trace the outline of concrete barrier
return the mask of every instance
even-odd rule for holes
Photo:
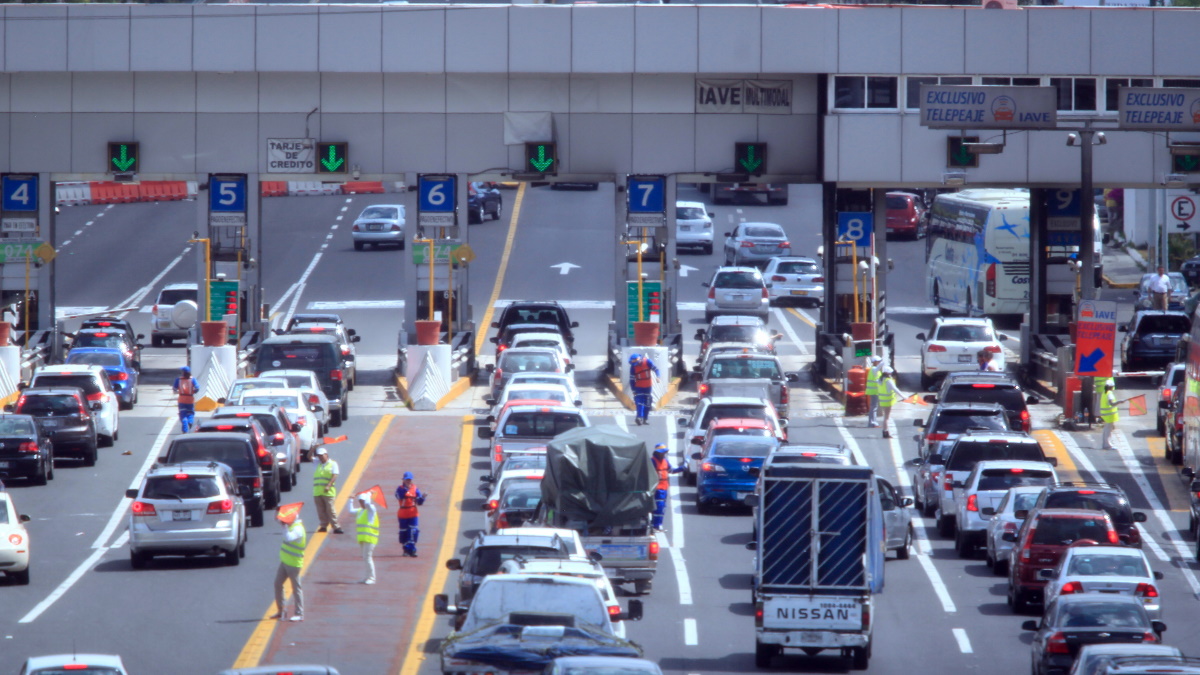
[[[74,182],[70,183],[60,183],[56,185],[56,203],[61,206],[68,206],[87,205],[92,203],[91,186],[89,182]]]

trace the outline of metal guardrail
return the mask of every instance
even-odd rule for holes
[[[474,330],[467,330],[456,333],[451,342],[451,367],[458,377],[473,377],[476,370],[476,357],[474,345]]]
[[[247,331],[242,335],[238,345],[238,360],[236,366],[236,371],[239,378],[248,376],[253,370],[253,364],[259,348],[263,340],[263,336],[261,332],[257,331]]]

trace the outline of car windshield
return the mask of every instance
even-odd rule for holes
[[[78,347],[97,347],[121,349],[126,345],[125,341],[121,335],[110,333],[101,334],[83,333],[78,333],[74,339],[73,346]]]
[[[1045,461],[1044,455],[1039,445],[1035,442],[1010,442],[1005,440],[996,442],[960,440],[953,447],[947,460],[946,469],[952,471],[970,471],[979,461],[990,460],[1037,461]]]
[[[886,198],[886,208],[889,210],[907,210],[909,207],[909,199],[902,196],[887,195]]]
[[[250,441],[247,436],[245,441],[224,439],[210,440],[205,439],[206,434],[197,434],[179,438],[174,441],[167,454],[171,462],[198,461],[213,461],[224,463],[237,473],[252,471],[257,465],[251,458]]]
[[[1186,315],[1153,315],[1151,316],[1143,316],[1137,327],[1137,335],[1162,334],[1171,334],[1175,335],[1188,333],[1190,329],[1190,323]]]
[[[748,226],[743,229],[743,235],[748,237],[781,238],[785,236],[782,229],[774,227],[758,226]]]
[[[934,340],[952,342],[984,342],[993,340],[992,331],[987,326],[973,325],[941,325]]]
[[[537,508],[541,500],[541,493],[540,480],[529,485],[516,485],[512,487],[506,488],[501,505],[506,508],[531,510]]]
[[[1144,560],[1136,556],[1105,554],[1090,554],[1088,555],[1076,555],[1071,558],[1067,574],[1077,576],[1112,576],[1145,577],[1150,576]]]
[[[243,396],[241,400],[241,405],[250,406],[265,406],[276,405],[291,409],[301,409],[304,407],[299,404],[295,395],[289,395],[275,394],[269,395],[251,393]]]
[[[67,357],[67,364],[97,365],[102,366],[123,366],[123,361],[122,356],[117,353],[95,352],[82,352],[70,351]]]
[[[210,476],[191,476],[183,473],[170,476],[157,476],[148,478],[141,498],[159,500],[174,499],[178,500],[210,498],[218,496],[220,492],[217,480]]]
[[[561,323],[558,311],[554,308],[538,307],[530,307],[528,308],[511,308],[505,312],[505,325],[524,323],[535,323],[560,325]]]
[[[103,666],[89,666],[77,667],[74,663],[69,667],[58,667],[40,668],[30,671],[28,675],[75,675],[81,673],[92,675],[121,675],[121,672],[115,668]]]
[[[538,437],[552,437],[570,429],[585,426],[580,415],[569,413],[560,413],[532,411],[530,412],[512,412],[504,420],[502,427],[503,434],[507,436]]]
[[[740,289],[760,289],[764,287],[764,283],[761,276],[752,272],[733,271],[719,272],[711,286],[717,288]]]
[[[502,466],[500,473],[515,470],[526,470],[545,469],[547,461],[547,455],[543,453],[513,454],[509,453]]]
[[[1132,510],[1124,496],[1118,493],[1086,490],[1078,491],[1069,490],[1048,494],[1043,507],[1048,508],[1069,508],[1105,511],[1113,519],[1114,523],[1123,524],[1132,523]]]
[[[0,421],[0,435],[8,436],[19,435],[31,435],[35,432],[32,421],[22,418],[2,418]]]
[[[18,404],[17,411],[22,414],[36,415],[67,414],[79,414],[81,410],[81,403],[76,397],[68,394],[60,395],[24,395]]]
[[[820,269],[815,262],[797,261],[785,261],[779,263],[775,269],[776,272],[782,274],[820,274]]]
[[[1015,387],[1003,385],[973,386],[969,385],[955,385],[948,389],[942,402],[951,403],[998,403],[1008,411],[1016,411],[1025,409],[1024,393]]]
[[[764,420],[769,420],[764,407],[752,405],[711,405],[707,409],[701,422],[701,427],[706,428],[713,419],[736,418],[746,418]]]
[[[706,213],[703,208],[695,207],[677,207],[676,212],[676,220],[701,220],[706,218]]]
[[[1180,367],[1169,370],[1169,386],[1176,386],[1183,382],[1186,372],[1186,368]]]
[[[231,388],[227,398],[230,401],[236,401],[242,396],[251,391],[257,389],[273,388],[282,387],[284,380],[281,378],[272,380],[256,379],[252,381],[235,383]]]
[[[1105,542],[1109,540],[1107,523],[1102,518],[1082,517],[1045,517],[1038,520],[1035,527],[1032,543],[1036,545],[1068,545],[1073,542],[1082,539],[1090,539],[1100,542]]]
[[[8,524],[9,522],[8,502],[4,500],[0,500],[0,524]]]
[[[590,584],[569,584],[549,582],[539,578],[523,579],[483,584],[471,603],[466,622],[462,629],[465,633],[487,624],[505,621],[510,612],[532,611],[559,612],[573,615],[577,621],[595,626],[607,626],[610,622],[604,603],[599,601],[598,591]]]
[[[609,665],[586,665],[588,666],[570,667],[565,667],[560,672],[564,675],[653,675],[656,671],[643,667],[632,667]],[[643,0],[637,0],[639,4],[654,4]]]
[[[518,338],[514,340],[513,347],[539,347],[559,349],[561,347],[561,343],[552,339],[536,338]]]
[[[360,216],[361,219],[394,219],[398,218],[398,209],[391,207],[371,206],[364,209]]]
[[[515,373],[510,383],[513,384],[519,383],[526,384],[557,384],[565,386],[569,386],[570,382],[567,378],[559,376],[545,375],[540,375],[536,373]]]
[[[515,353],[507,351],[502,354],[499,368],[504,371],[518,372],[529,371],[558,372],[558,362],[553,354],[545,353]]]
[[[198,289],[164,289],[160,294],[156,304],[161,305],[174,305],[180,302],[189,300],[196,301],[198,297]]]
[[[778,379],[783,376],[778,362],[769,358],[747,358],[738,357],[734,358],[717,359],[712,362],[707,375],[711,379]]]
[[[729,441],[715,441],[710,452],[715,456],[750,457],[766,457],[776,445],[774,442],[766,442],[742,439]]]
[[[1017,493],[1012,501],[1012,506],[1011,511],[1015,513],[1017,511],[1028,511],[1034,506],[1040,494],[1039,492],[1032,492],[1028,493]]]
[[[1134,605],[1123,603],[1091,602],[1076,602],[1067,605],[1060,611],[1058,625],[1068,628],[1109,627],[1138,628],[1149,626],[1144,612]]]
[[[261,347],[258,357],[258,363],[267,364],[279,368],[285,368],[314,369],[324,364],[328,344],[300,344],[281,344],[265,345]]]
[[[756,342],[760,340],[761,334],[761,329],[756,326],[728,325],[717,325],[712,327],[709,333],[709,339],[713,342]]]
[[[1047,485],[1053,482],[1054,474],[1046,470],[1012,469],[985,469],[979,479],[977,487],[977,491],[1000,491],[1015,487]]]
[[[929,431],[932,433],[961,434],[971,429],[1006,431],[1009,429],[1006,416],[1003,411],[990,412],[986,413],[970,411],[950,410],[943,410],[937,416]]]

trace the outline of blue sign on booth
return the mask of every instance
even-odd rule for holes
[[[665,213],[665,176],[630,176],[627,181],[628,213],[639,213],[660,214]]]
[[[857,247],[870,246],[873,227],[873,212],[839,212],[838,217],[837,242],[848,243],[853,242]]]
[[[237,213],[246,213],[246,177],[242,175],[210,176],[210,212]]]
[[[456,178],[452,175],[420,175],[419,180],[419,212],[454,212],[456,203]]]
[[[1064,189],[1047,190],[1046,210],[1047,218],[1047,245],[1056,246],[1078,246],[1081,242],[1080,222],[1081,210],[1081,191],[1077,189]]]
[[[2,207],[4,211],[21,212],[37,212],[39,203],[38,194],[38,176],[34,174],[25,174],[23,175],[4,175],[2,181]]]

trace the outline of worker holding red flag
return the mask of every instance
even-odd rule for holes
[[[303,621],[303,590],[300,577],[303,566],[307,535],[299,515],[303,503],[294,503],[278,507],[275,518],[281,523],[283,530],[283,538],[280,551],[280,561],[274,583],[275,599],[277,612],[270,618],[283,620],[287,615],[283,589],[285,582],[290,581],[294,605],[294,611],[289,621]]]

